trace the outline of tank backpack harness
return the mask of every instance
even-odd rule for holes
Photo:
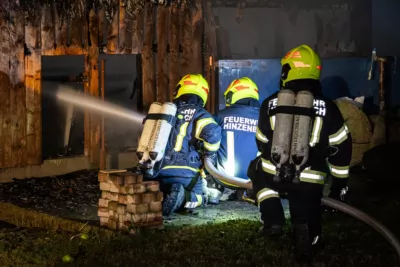
[[[273,138],[271,148],[271,161],[276,165],[276,174],[272,180],[277,183],[286,182],[300,183],[300,174],[307,166],[309,159],[311,131],[315,115],[315,112],[313,107],[314,97],[311,91],[303,90],[296,93],[289,89],[282,89],[278,94],[277,104],[276,108],[269,110],[269,116],[275,116],[275,122],[273,128]]]

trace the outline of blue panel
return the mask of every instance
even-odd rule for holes
[[[379,89],[379,82],[378,69],[376,66],[374,73],[373,80],[368,81],[368,75],[370,68],[370,58],[339,58],[337,59],[324,59],[322,66],[321,81],[324,93],[329,98],[334,99],[344,96],[355,97],[359,96],[372,97],[374,105],[378,105]],[[279,89],[280,63],[280,59],[262,59],[258,60],[219,60],[219,109],[224,108],[224,92],[231,82],[233,80],[240,77],[247,76],[252,79],[258,85],[260,94],[260,101],[262,101]]]

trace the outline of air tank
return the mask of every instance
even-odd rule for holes
[[[163,119],[161,119],[156,122],[155,130],[150,141],[149,150],[149,155],[152,162],[152,166],[154,166],[154,163],[160,161],[164,156],[165,151],[170,134],[173,125],[169,122]],[[167,102],[163,104],[160,112],[161,114],[170,116],[175,117],[177,110],[177,108],[175,104],[171,102]]]
[[[280,182],[279,172],[282,165],[287,162],[290,156],[290,149],[292,132],[293,116],[292,114],[276,113],[275,125],[273,135],[273,139],[271,149],[271,159],[276,165],[276,175],[274,178],[274,182]],[[286,106],[293,106],[295,103],[295,94],[292,90],[284,89],[278,93],[277,107]]]
[[[294,183],[298,183],[301,181],[299,180],[300,168],[307,162],[309,155],[309,144],[310,134],[312,123],[312,117],[305,115],[294,115],[293,127],[291,140],[291,150],[290,148],[291,162],[296,166],[296,174],[293,180]],[[295,106],[303,108],[313,109],[314,98],[311,92],[304,90],[297,93],[296,97]]]
[[[144,124],[143,130],[140,137],[138,147],[136,154],[140,163],[141,162],[148,160],[148,151],[150,143],[150,141],[154,132],[156,126],[157,120],[151,119],[147,119]],[[148,113],[148,115],[155,114],[159,114],[162,108],[162,104],[158,102],[153,102],[150,106]]]

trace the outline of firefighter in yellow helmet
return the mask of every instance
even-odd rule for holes
[[[251,160],[257,155],[258,150],[254,141],[260,106],[258,88],[256,84],[248,77],[241,77],[241,78],[233,80],[227,88],[224,94],[226,107],[218,112],[213,116],[222,129],[222,136],[220,148],[217,153],[218,163],[217,168],[230,175],[247,179],[247,169]],[[243,191],[235,186],[218,180],[215,180],[224,194],[221,200],[237,200],[238,196],[244,200],[254,204],[254,200],[251,197],[251,191]]]
[[[208,98],[209,91],[209,87],[207,82],[201,74],[188,74],[183,77],[177,85],[174,98],[174,102],[177,106],[176,122],[171,132],[166,149],[165,156],[159,168],[158,177],[161,183],[164,194],[163,214],[168,216],[173,212],[181,209],[192,210],[197,207],[207,203],[214,204],[214,200],[219,198],[221,194],[217,189],[208,189],[204,187],[205,182],[200,174],[203,163],[202,162],[202,157],[216,159],[216,153],[220,146],[221,134],[221,128],[218,126],[213,118],[204,108]]]
[[[281,61],[280,91],[267,98],[261,105],[256,136],[257,145],[261,155],[251,162],[248,172],[250,178],[253,182],[253,189],[257,195],[257,200],[263,223],[262,232],[267,236],[281,235],[284,222],[284,214],[279,197],[286,197],[289,201],[296,256],[298,260],[311,261],[315,248],[319,247],[321,236],[321,201],[323,188],[326,177],[330,174],[334,180],[331,189],[331,197],[342,199],[347,191],[346,182],[349,175],[349,166],[352,152],[351,137],[340,112],[335,103],[323,96],[320,83],[321,61],[317,53],[307,45],[300,45],[287,53]]]

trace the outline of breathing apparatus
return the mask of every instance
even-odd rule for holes
[[[289,89],[290,82],[301,79],[305,79],[320,80],[321,61],[318,55],[307,45],[302,45],[289,51],[281,61],[282,66],[281,79],[281,85],[283,89],[278,93],[277,101],[277,105],[272,111],[275,116],[274,129],[271,150],[271,160],[276,166],[276,174],[274,178],[274,182],[287,182],[300,183],[299,176],[306,166],[309,156],[310,144],[309,144],[312,125],[315,114],[313,106],[314,100],[314,94],[309,90],[302,90],[298,91]]]
[[[165,151],[173,128],[177,122],[178,108],[173,102],[167,102],[163,104],[158,102],[154,102],[150,106],[147,116],[143,120],[144,127],[139,140],[139,144],[136,153],[138,160],[138,169],[148,177],[153,177],[157,168],[162,162],[165,156]],[[199,74],[188,74],[181,79],[177,84],[174,99],[176,99],[185,94],[195,94],[201,98],[204,106],[207,100],[209,88],[206,80]]]

